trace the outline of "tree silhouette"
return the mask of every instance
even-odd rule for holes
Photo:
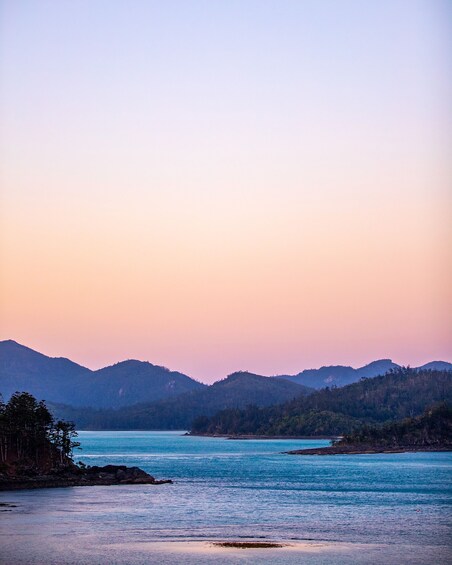
[[[33,463],[38,466],[43,460],[58,461],[60,465],[69,463],[72,459],[72,450],[80,445],[75,439],[77,434],[73,423],[60,420],[55,422],[44,401],[39,402],[30,394],[26,392],[15,392],[6,404],[0,394],[0,463],[13,461]]]

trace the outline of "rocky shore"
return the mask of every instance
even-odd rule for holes
[[[367,454],[390,453],[419,452],[430,452],[451,451],[452,449],[450,446],[416,446],[412,445],[402,446],[378,446],[372,445],[360,444],[358,445],[339,445],[328,447],[310,449],[294,450],[285,452],[283,453],[294,455],[324,455]]]
[[[39,474],[32,469],[24,470],[13,476],[9,474],[0,474],[0,491],[24,489],[71,487],[77,486],[138,485],[150,484],[155,485],[172,483],[172,480],[158,480],[138,467],[127,467],[123,465],[107,465],[102,467],[94,466],[84,466],[72,465],[63,469],[51,471],[46,474]]]

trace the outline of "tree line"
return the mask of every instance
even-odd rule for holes
[[[34,465],[39,468],[44,466],[52,468],[56,465],[63,466],[71,461],[73,449],[80,445],[75,439],[77,434],[73,423],[62,420],[55,420],[43,400],[39,402],[30,394],[26,392],[15,392],[6,404],[0,396],[0,464],[22,464]]]
[[[78,428],[96,430],[106,429],[115,430],[138,429],[149,429],[186,430],[190,428],[194,419],[199,416],[211,416],[220,410],[230,407],[242,408],[251,403],[258,406],[266,406],[283,402],[296,397],[301,394],[308,394],[314,390],[283,379],[263,377],[244,372],[238,372],[208,387],[184,393],[175,397],[163,399],[157,402],[138,404],[117,409],[78,408],[53,404],[50,408],[62,418],[75,421]]]
[[[374,426],[364,425],[357,430],[344,436],[336,445],[376,445],[389,448],[418,447],[439,447],[444,448],[452,446],[452,408],[445,403],[442,403],[426,410],[423,415],[412,418],[406,418],[400,421],[388,423],[382,426]]]

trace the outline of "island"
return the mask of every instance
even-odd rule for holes
[[[443,451],[452,451],[452,409],[444,402],[425,411],[424,415],[388,423],[381,426],[375,426],[365,425],[353,432],[333,441],[331,446],[320,448],[295,450],[284,452],[293,455],[334,455],[411,452],[424,451],[436,452]]]
[[[138,467],[129,467],[122,465],[88,466],[81,462],[77,464],[73,462],[73,450],[81,445],[76,441],[77,433],[72,423],[61,420],[55,421],[52,415],[47,408],[44,401],[39,402],[28,392],[16,392],[7,403],[0,401],[0,491],[23,489],[81,486],[116,485],[155,485],[172,483],[172,480],[158,480]]]

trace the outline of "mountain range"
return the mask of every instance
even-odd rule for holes
[[[132,411],[136,413],[143,404],[160,404],[159,414],[179,409],[183,401],[185,411],[198,415],[201,406],[218,410],[228,407],[242,407],[247,403],[264,406],[286,401],[296,396],[309,394],[314,389],[345,385],[382,374],[399,366],[388,359],[378,360],[357,369],[347,366],[331,366],[305,370],[295,375],[282,375],[266,377],[246,372],[238,372],[209,386],[199,382],[184,374],[144,361],[128,360],[94,371],[65,358],[52,358],[11,340],[0,341],[0,391],[6,401],[16,391],[28,391],[36,397],[53,403],[77,408],[118,409],[136,406]],[[452,370],[452,364],[442,361],[434,361],[416,369]]]
[[[362,378],[369,378],[384,374],[391,369],[395,369],[401,366],[388,359],[381,359],[370,363],[362,367],[356,369],[349,366],[324,366],[318,369],[307,369],[295,375],[288,375],[284,377],[293,382],[302,383],[307,386],[317,389],[334,386],[344,386],[358,381]],[[436,364],[438,362],[433,362],[432,365]],[[449,364],[451,369],[452,369],[452,364]],[[424,368],[423,366],[418,369]]]
[[[241,409],[251,404],[262,407],[283,403],[293,399],[311,394],[314,390],[283,379],[265,377],[246,372],[236,372],[226,378],[204,388],[154,402],[137,404],[114,410],[83,409],[48,403],[55,417],[75,422],[79,429],[107,429],[111,430],[140,429],[189,429],[194,419],[200,416],[206,417],[228,408]]]
[[[168,370],[167,368],[136,360],[127,360],[99,370],[93,371],[65,358],[51,358],[11,340],[0,342],[0,391],[6,401],[16,391],[28,391],[37,398],[78,407],[118,408],[144,402],[154,402],[161,399],[179,395],[189,391],[207,388],[207,386],[181,373]]]

